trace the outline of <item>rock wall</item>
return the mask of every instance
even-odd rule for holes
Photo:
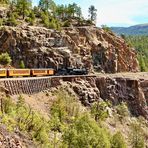
[[[100,77],[92,77],[80,78],[76,78],[72,81],[71,86],[76,94],[78,95],[82,103],[87,106],[91,106],[93,102],[102,100],[107,100],[111,101],[113,105],[116,105],[122,102],[122,101],[127,102],[130,112],[136,116],[137,116],[141,115],[146,117],[148,120],[148,81],[146,80],[141,81],[140,79],[136,79],[119,77],[112,78],[108,77],[102,77],[104,76]]]
[[[136,56],[135,50],[127,45],[124,40],[120,38],[109,32],[105,32],[104,30],[98,28],[92,27],[85,27],[65,28],[60,31],[51,30],[42,27],[24,26],[20,27],[2,27],[0,30],[0,52],[7,52],[11,55],[12,61],[12,65],[18,68],[21,60],[23,60],[26,67],[31,68],[42,68],[51,67],[55,68],[64,67],[87,67],[91,72],[95,70],[100,72],[101,71],[111,73],[127,71],[138,71],[139,69],[138,62]]]

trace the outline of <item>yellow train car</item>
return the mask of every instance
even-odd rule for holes
[[[0,69],[0,77],[7,77],[7,70],[5,69]]]
[[[44,76],[48,75],[48,70],[46,69],[31,69],[31,75],[34,76]]]
[[[30,69],[8,69],[8,77],[21,76],[30,76]]]
[[[55,71],[54,73],[54,69],[48,69],[48,75],[51,75],[49,76],[54,75]]]

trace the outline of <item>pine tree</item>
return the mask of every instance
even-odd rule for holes
[[[94,22],[95,20],[96,22],[97,12],[96,14],[97,10],[95,7],[96,6],[91,5],[89,8],[89,12],[90,20]]]
[[[39,3],[39,8],[44,11],[47,11],[52,10],[50,11],[55,11],[56,7],[56,5],[53,0],[40,0]]]
[[[20,15],[22,15],[22,16],[24,20],[25,16],[27,16],[28,15],[30,10],[31,10],[31,4],[32,6],[31,0],[17,0],[17,5],[16,3],[17,10]]]

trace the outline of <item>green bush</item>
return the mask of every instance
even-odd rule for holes
[[[13,13],[11,13],[6,23],[7,25],[12,26],[17,26],[18,22],[17,23],[16,15]]]
[[[33,139],[39,143],[41,147],[48,147],[50,146],[49,135],[50,130],[49,125],[49,121],[45,120],[39,113],[32,111],[32,109],[30,107],[26,106],[24,99],[22,96],[19,96],[18,100],[16,104],[12,102],[11,98],[4,98],[2,102],[1,108],[1,112],[3,113],[1,116],[1,123],[5,125],[9,131],[14,131],[17,127],[20,131],[24,132],[28,132],[32,138]]]
[[[123,118],[129,115],[129,113],[128,108],[126,103],[123,102],[118,105],[116,107],[117,112],[121,118]]]
[[[10,64],[12,60],[11,59],[11,58],[7,52],[6,53],[2,53],[0,56],[0,64],[6,65]]]
[[[28,18],[24,19],[31,25],[34,25],[35,19],[35,15],[33,11],[31,11]]]
[[[118,133],[115,133],[111,139],[111,148],[127,148],[124,138],[120,132],[116,132]]]
[[[137,123],[135,122],[130,125],[131,131],[130,135],[129,136],[130,141],[132,148],[145,148],[144,136],[144,132],[143,131],[140,123]]]
[[[106,102],[102,101],[103,102],[98,102],[94,103],[92,107],[91,108],[91,113],[95,119],[96,121],[100,121],[105,120],[108,116],[107,106],[108,106]]]
[[[50,112],[53,117],[56,117],[56,115],[61,123],[66,121],[70,121],[74,118],[77,118],[79,114],[80,110],[79,104],[76,102],[75,98],[69,95],[65,90],[61,89],[55,94],[57,96],[57,100],[55,101],[51,107],[51,108]]]
[[[24,69],[25,67],[24,61],[22,60],[21,59],[19,66],[20,68]]]
[[[63,135],[63,143],[64,147],[75,147],[80,148],[84,147],[105,148],[110,148],[110,138],[107,131],[106,130],[99,127],[95,120],[92,119],[89,115],[85,114],[75,120],[75,122],[68,127],[65,131]]]
[[[2,99],[2,103],[1,108],[3,113],[8,114],[10,114],[13,110],[14,104],[11,99],[10,97],[7,97]]]

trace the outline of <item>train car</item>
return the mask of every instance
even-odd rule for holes
[[[52,76],[52,75],[56,74],[55,73],[54,69],[50,68],[49,70],[48,68],[48,75]]]
[[[48,72],[49,74],[48,69],[31,69],[31,76],[45,76],[49,75]]]
[[[7,77],[7,70],[5,69],[0,69],[0,77]]]
[[[30,76],[30,69],[8,69],[7,72],[7,76],[10,77],[14,77],[23,76],[21,77],[26,76]]]

